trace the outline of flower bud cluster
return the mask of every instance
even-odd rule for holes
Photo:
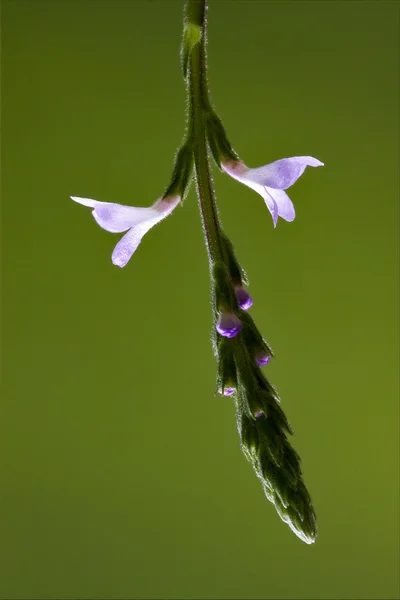
[[[300,457],[288,441],[285,432],[277,426],[281,417],[280,415],[276,421],[272,402],[266,413],[249,419],[246,408],[246,391],[236,400],[237,423],[242,449],[246,457],[252,465],[255,472],[261,481],[266,496],[274,505],[280,517],[303,542],[310,544],[314,543],[317,535],[316,518],[315,513],[309,493],[304,483],[300,463]]]
[[[234,338],[242,331],[244,344],[258,366],[264,366],[269,362],[273,355],[271,348],[262,337],[255,325],[253,320],[246,310],[252,306],[253,300],[243,286],[247,281],[247,277],[237,260],[232,244],[225,234],[222,234],[223,250],[225,262],[216,262],[213,266],[214,296],[215,300],[216,330],[219,335],[226,338]],[[220,351],[216,350],[217,357]]]
[[[310,496],[303,481],[299,456],[289,442],[287,436],[294,433],[279,403],[279,396],[259,367],[268,364],[274,353],[257,328],[251,316],[245,309],[252,305],[245,297],[243,284],[247,283],[247,279],[237,260],[230,240],[223,234],[224,255],[225,261],[213,264],[214,297],[217,334],[213,342],[218,362],[217,381],[217,392],[226,396],[234,396],[241,447],[246,457],[251,463],[262,484],[266,496],[274,505],[281,519],[286,522],[298,537],[308,544],[314,543],[317,534],[315,513]]]
[[[238,393],[235,398],[237,423],[242,449],[262,483],[265,494],[274,505],[281,519],[286,522],[298,537],[308,544],[315,542],[317,533],[315,513],[311,499],[303,480],[299,456],[289,442],[287,436],[294,433],[279,403],[279,398],[276,391],[254,362],[244,345],[235,348],[235,361],[237,368]]]

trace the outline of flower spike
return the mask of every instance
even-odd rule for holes
[[[121,267],[125,266],[139,245],[143,237],[152,227],[170,214],[180,201],[180,196],[176,195],[159,199],[150,207],[132,207],[114,203],[102,202],[96,200],[71,196],[71,199],[80,204],[93,208],[92,214],[97,223],[105,230],[114,233],[127,232],[116,245],[112,254],[112,261],[114,265]]]
[[[289,222],[293,221],[295,217],[295,210],[292,202],[284,190],[292,186],[303,173],[306,167],[310,166],[314,167],[323,166],[323,163],[317,159],[307,156],[282,159],[258,168],[249,168],[242,161],[226,160],[221,162],[221,168],[232,177],[251,188],[262,196],[273,218],[274,227],[276,227],[278,216]]]

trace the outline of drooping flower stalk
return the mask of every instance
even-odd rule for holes
[[[187,85],[188,103],[188,119],[186,135],[176,154],[171,179],[162,196],[150,207],[135,207],[74,196],[72,200],[91,208],[93,217],[102,228],[113,233],[126,232],[113,251],[112,260],[115,265],[124,268],[138,247],[143,237],[151,228],[169,215],[187,195],[194,169],[198,199],[209,260],[214,321],[213,325],[212,344],[217,361],[217,389],[221,395],[234,397],[237,423],[242,449],[260,479],[267,498],[274,504],[279,515],[304,542],[311,543],[316,539],[316,521],[311,499],[303,481],[299,456],[289,443],[287,436],[293,433],[285,414],[280,407],[278,394],[261,370],[273,357],[272,350],[257,328],[248,310],[254,302],[244,286],[248,285],[247,277],[238,260],[232,243],[223,230],[219,219],[211,173],[211,156],[221,170],[259,193],[263,198],[276,226],[279,217],[289,222],[295,218],[294,206],[285,190],[294,184],[308,166],[315,167],[323,164],[309,155],[282,159],[258,168],[248,168],[231,146],[221,121],[210,102],[207,80],[207,0],[186,0],[181,54],[183,75]]]
[[[211,107],[208,94],[207,79],[206,46],[207,39],[206,20],[207,0],[187,0],[184,44],[189,39],[188,28],[196,31],[195,42],[190,49],[181,53],[189,61],[184,67],[189,93],[189,130],[192,136],[197,192],[212,274],[215,327],[213,338],[214,349],[218,362],[217,390],[226,396],[234,395],[235,399],[238,427],[242,448],[262,483],[266,496],[275,506],[279,515],[304,542],[311,543],[316,540],[316,520],[311,500],[302,478],[299,456],[288,442],[287,435],[293,432],[279,404],[279,397],[259,368],[269,362],[273,354],[251,318],[245,311],[252,305],[252,299],[243,287],[246,278],[234,252],[233,245],[223,232],[219,221],[209,164],[209,147],[219,167],[228,172],[239,173],[236,178],[261,192],[273,216],[275,226],[279,215],[293,221],[292,203],[285,193],[285,206],[279,204],[281,190],[271,194],[271,202],[267,202],[270,195],[262,181],[252,185],[251,172],[239,159],[229,142],[219,118]],[[296,173],[290,178],[296,180],[308,164],[314,166],[312,159],[299,165],[294,159],[287,159],[274,169],[274,165],[255,170],[269,176],[268,183],[272,188],[275,181],[292,184],[289,176],[283,177],[289,168]]]

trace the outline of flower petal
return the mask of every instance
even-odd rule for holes
[[[267,187],[264,187],[259,193],[262,195],[265,201],[267,207],[272,215],[274,227],[276,227],[277,222],[279,214],[279,211],[278,206],[274,198],[270,192],[269,191]]]
[[[255,191],[262,196],[265,202],[268,209],[272,215],[274,227],[276,227],[277,222],[279,214],[279,208],[275,194],[277,190],[267,187],[246,179],[239,177],[233,176],[237,179]]]
[[[152,224],[146,228],[142,225],[138,225],[130,229],[121,239],[116,245],[112,254],[112,260],[113,264],[122,268],[125,266],[139,245],[144,234],[151,228]]]
[[[299,157],[295,157],[282,159],[261,167],[249,169],[241,176],[261,185],[277,189],[286,189],[293,185],[298,178],[302,175],[306,167],[310,166],[314,167],[323,166],[322,162],[310,156],[303,156]]]
[[[83,205],[86,206],[94,208],[95,204],[97,201],[93,199],[70,196],[70,198],[74,201]]]
[[[295,210],[293,204],[291,200],[285,191],[266,187],[268,194],[272,197],[276,204],[278,209],[278,216],[289,222],[293,221],[295,217]]]
[[[125,266],[139,245],[144,235],[156,224],[162,220],[171,213],[174,208],[180,203],[180,196],[175,196],[165,199],[158,200],[150,209],[142,209],[149,211],[149,218],[133,226],[121,239],[116,245],[112,254],[112,261],[114,265],[121,267]]]
[[[92,214],[98,224],[104,229],[113,233],[120,233],[140,223],[144,222],[157,216],[157,212],[151,207],[130,207],[122,205],[109,203],[97,203]]]
[[[104,229],[113,233],[118,233],[126,231],[136,224],[153,217],[158,212],[152,207],[134,207],[113,203],[103,202],[85,198],[70,197],[75,201],[80,203],[86,206],[93,207],[92,214],[98,224]]]

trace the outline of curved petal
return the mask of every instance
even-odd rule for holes
[[[310,166],[314,167],[323,166],[322,162],[310,156],[303,156],[299,157],[295,157],[282,159],[261,167],[248,169],[242,176],[258,184],[276,189],[286,189],[293,185],[298,178],[302,175],[306,167]]]
[[[242,181],[262,196],[268,209],[270,212],[273,219],[274,227],[276,227],[278,216],[289,222],[294,220],[295,216],[295,210],[292,202],[284,190],[279,190],[256,184]]]
[[[137,224],[153,218],[157,216],[157,212],[154,208],[138,207],[131,207],[118,204],[102,202],[96,202],[94,210],[92,212],[94,218],[101,227],[109,232],[116,233],[124,232]]]
[[[97,223],[104,229],[113,233],[118,233],[126,231],[136,224],[153,217],[158,213],[153,207],[132,207],[114,203],[103,202],[91,199],[70,196],[74,201],[86,206],[93,208],[92,214]]]
[[[271,214],[272,215],[274,227],[276,227],[277,222],[279,214],[279,209],[277,203],[267,187],[263,187],[265,188],[262,188],[262,192],[260,192],[264,199],[267,207]]]
[[[293,221],[295,217],[295,210],[293,204],[291,200],[285,191],[266,187],[268,194],[272,197],[275,202],[277,206],[278,212],[278,216],[289,222]]]
[[[71,196],[70,197],[72,200],[85,206],[92,207],[92,209],[95,205],[95,204],[97,201],[93,199],[79,197]]]
[[[222,165],[223,169],[231,176],[256,192],[262,196],[265,202],[267,207],[271,214],[273,219],[274,227],[276,227],[277,219],[278,221],[279,211],[278,206],[274,198],[271,193],[273,191],[251,179],[247,178],[247,173],[252,169],[248,169],[244,164],[239,162],[235,164],[233,162]]]
[[[113,264],[122,268],[126,265],[139,245],[144,234],[153,226],[151,225],[146,229],[143,224],[134,227],[127,232],[116,245],[112,254],[112,260]]]
[[[113,264],[120,267],[124,267],[138,247],[144,235],[156,224],[169,215],[178,204],[180,200],[180,196],[176,196],[165,199],[158,200],[151,209],[142,209],[149,211],[149,217],[133,226],[121,239],[116,245],[112,254],[112,260]]]

